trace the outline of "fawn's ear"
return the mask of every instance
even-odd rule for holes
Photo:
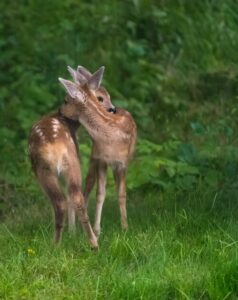
[[[79,65],[77,68],[77,72],[85,77],[86,80],[89,80],[90,79],[92,75],[91,72],[90,72],[85,68],[84,67]]]
[[[67,66],[67,68],[73,79],[75,83],[77,83],[81,85],[85,84],[87,80],[85,78],[82,74],[79,73],[75,70],[69,66]]]
[[[102,80],[105,67],[103,66],[99,68],[91,77],[88,81],[87,84],[89,88],[89,89],[96,90],[99,88]]]
[[[80,91],[80,90],[76,84],[68,80],[62,79],[64,78],[59,78],[60,83],[63,85],[67,92],[70,96],[72,98],[77,100],[81,102],[85,102],[84,95],[82,91]]]

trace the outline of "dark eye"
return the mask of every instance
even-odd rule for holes
[[[104,97],[98,96],[97,99],[101,102],[103,102],[104,99],[102,98]]]

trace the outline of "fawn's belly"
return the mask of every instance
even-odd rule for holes
[[[92,155],[94,159],[98,159],[103,161],[107,163],[108,164],[113,165],[119,163],[126,166],[127,165],[128,157],[128,147],[124,145],[112,144],[108,144],[107,146],[104,142],[104,144],[101,144],[93,145],[93,150]]]

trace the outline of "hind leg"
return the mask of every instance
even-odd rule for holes
[[[98,248],[97,240],[90,223],[84,199],[82,192],[81,183],[81,176],[79,162],[75,160],[76,161],[72,161],[72,165],[69,166],[69,168],[65,174],[66,182],[67,180],[68,194],[69,198],[72,206],[78,215],[83,228],[89,240],[90,244],[93,248]]]
[[[37,176],[39,180],[41,186],[51,201],[54,210],[55,224],[55,229],[54,240],[57,245],[60,242],[62,234],[63,228],[64,218],[66,206],[66,200],[64,195],[62,191],[61,190],[57,176],[49,171],[50,170],[42,170],[38,171]]]

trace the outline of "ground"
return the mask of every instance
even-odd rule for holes
[[[65,227],[63,240],[59,247],[53,247],[52,242],[52,228],[51,207],[45,198],[39,193],[37,201],[30,201],[29,207],[17,207],[4,216],[4,221],[0,227],[1,256],[0,261],[0,299],[7,299],[190,299],[236,299],[238,293],[237,289],[238,271],[238,225],[237,216],[238,206],[236,202],[235,191],[230,190],[220,194],[206,191],[200,187],[187,193],[155,191],[148,193],[129,193],[128,202],[129,230],[123,233],[120,227],[119,213],[115,197],[109,194],[103,214],[102,230],[99,253],[90,250],[79,225],[75,236],[70,236]],[[92,198],[90,212],[92,218],[94,202]]]

